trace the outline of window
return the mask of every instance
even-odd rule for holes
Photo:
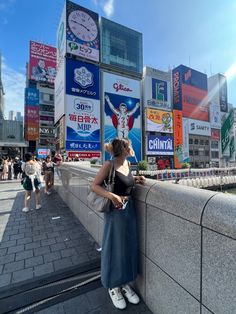
[[[205,143],[205,145],[209,145],[209,140],[206,140]]]
[[[189,138],[189,144],[193,144],[193,139],[191,138]]]
[[[217,151],[212,151],[211,154],[211,158],[217,158],[218,160],[219,156],[219,152]]]
[[[193,156],[193,150],[189,150],[189,155],[192,156]]]
[[[52,101],[54,101],[54,95],[52,94],[49,95],[49,100]]]
[[[207,149],[205,152],[205,156],[209,156],[209,151]]]
[[[194,153],[195,156],[198,156],[199,155],[199,151],[197,150],[195,150]]]
[[[216,149],[218,149],[219,146],[219,142],[217,141],[211,141],[211,148]]]
[[[195,139],[194,142],[195,145],[198,145],[199,142],[198,139]]]
[[[204,141],[202,140],[200,140],[200,145],[204,145]]]

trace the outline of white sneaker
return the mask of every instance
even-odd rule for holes
[[[36,206],[36,210],[38,210],[42,208],[42,206],[40,204]]]
[[[123,295],[127,298],[130,303],[134,304],[138,304],[140,302],[140,298],[138,296],[129,285],[126,284],[121,287],[121,291]]]
[[[48,191],[46,193],[47,195],[51,195],[52,192]]]
[[[22,212],[29,212],[29,208],[28,207],[24,207],[22,210]]]
[[[109,294],[114,306],[117,308],[122,310],[126,308],[126,302],[122,294],[121,293],[120,288],[114,288],[112,289],[108,289]]]

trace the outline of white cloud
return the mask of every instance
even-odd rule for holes
[[[5,94],[4,99],[5,106],[4,114],[5,112],[5,117],[8,117],[8,114],[9,110],[20,111],[24,114],[24,95],[25,81],[26,79],[25,74],[20,72],[13,69],[7,65],[4,59],[3,58],[2,69],[2,82]]]
[[[103,8],[103,9],[107,17],[110,18],[114,13],[114,0],[108,0],[104,3]]]

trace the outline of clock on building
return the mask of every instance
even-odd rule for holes
[[[87,13],[83,11],[79,10],[75,10],[70,13],[68,17],[68,22],[71,32],[78,38],[83,41],[90,42],[96,39],[98,34],[98,30],[97,25],[94,19]]]

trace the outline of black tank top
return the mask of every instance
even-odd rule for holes
[[[114,189],[114,194],[116,194],[120,196],[127,196],[131,195],[134,184],[134,179],[130,170],[129,169],[129,173],[127,176],[118,171],[115,171],[115,175],[114,182],[115,182]]]

